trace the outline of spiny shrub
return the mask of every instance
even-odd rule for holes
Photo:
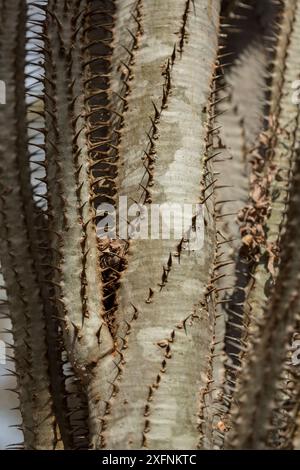
[[[12,369],[22,420],[23,441],[12,448],[39,449],[246,449],[297,449],[300,445],[300,380],[295,355],[300,333],[300,251],[300,161],[299,156],[300,0],[163,0],[0,0],[0,257],[4,285],[1,291],[1,314],[10,320],[13,343],[7,359],[15,363]],[[191,214],[183,237],[166,237],[161,226],[155,236],[141,236],[142,224],[157,206],[177,206],[194,203],[202,213]],[[123,217],[120,200],[135,205],[128,217],[139,216],[135,236],[132,221]],[[105,220],[106,237],[96,231]]]

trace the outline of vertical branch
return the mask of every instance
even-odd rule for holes
[[[196,447],[198,440],[198,402],[194,400],[205,381],[205,374],[208,364],[207,352],[212,339],[214,319],[208,314],[204,297],[212,269],[215,240],[213,204],[207,201],[205,213],[205,249],[189,252],[188,240],[173,238],[163,241],[160,227],[158,240],[131,240],[127,258],[128,266],[122,277],[117,297],[119,309],[115,312],[117,328],[116,339],[119,356],[116,360],[117,375],[104,419],[103,439],[102,445],[111,448],[158,448]],[[202,201],[201,181],[212,183],[212,176],[206,146],[208,114],[207,110],[217,45],[219,2],[164,1],[157,10],[157,1],[152,1],[131,3],[133,8],[138,8],[139,15],[129,8],[129,2],[117,2],[116,23],[124,25],[134,15],[138,20],[132,33],[136,39],[128,73],[130,77],[119,150],[118,181],[119,193],[127,197],[128,203],[144,204],[148,211],[153,204],[196,204]],[[188,72],[192,66],[196,69],[192,77]],[[114,53],[121,52],[120,46]]]
[[[3,25],[0,38],[0,62],[1,78],[6,83],[7,103],[0,109],[0,158],[1,250],[0,255],[10,308],[13,329],[15,358],[21,411],[23,420],[24,446],[28,449],[53,449],[58,447],[59,433],[53,413],[53,402],[51,396],[47,357],[47,348],[45,326],[45,315],[41,292],[36,272],[36,260],[37,238],[35,230],[35,214],[33,202],[27,144],[25,92],[25,75],[26,5],[25,1],[2,2]]]
[[[104,408],[109,378],[106,369],[111,362],[111,356],[114,346],[108,327],[104,320],[103,295],[96,234],[92,187],[94,182],[91,171],[92,163],[87,144],[90,131],[89,124],[85,119],[85,97],[82,91],[86,78],[84,74],[84,61],[90,44],[85,42],[85,30],[89,13],[89,4],[84,1],[63,2],[49,1],[45,26],[46,49],[45,70],[46,68],[45,92],[46,133],[45,137],[49,216],[50,223],[49,232],[53,257],[47,280],[56,292],[53,299],[61,319],[67,353],[76,374],[84,385],[89,400],[90,418],[90,430],[92,442],[97,436],[101,422],[99,409]]]
[[[296,323],[299,309],[296,294],[296,274],[297,256],[293,249],[293,241],[298,237],[296,227],[298,218],[297,207],[298,202],[299,155],[297,144],[299,137],[299,107],[292,102],[292,84],[299,76],[299,62],[296,50],[299,39],[299,4],[293,0],[286,2],[281,22],[275,59],[271,95],[271,108],[270,127],[263,139],[269,160],[265,173],[270,179],[269,197],[270,209],[264,223],[264,247],[260,254],[260,261],[255,272],[254,285],[249,297],[249,302],[252,308],[249,312],[248,339],[248,348],[242,362],[242,371],[236,393],[236,397],[239,407],[235,407],[235,417],[239,412],[240,418],[236,420],[231,436],[231,445],[242,447],[258,447],[263,448],[271,446],[270,433],[275,425],[272,419],[281,390],[286,347],[290,340],[290,332]],[[258,155],[261,161],[263,156]]]
[[[222,448],[225,437],[230,428],[232,397],[235,387],[236,378],[240,371],[240,361],[245,349],[248,321],[247,296],[253,284],[252,275],[256,265],[263,224],[267,213],[268,200],[265,196],[269,180],[267,176],[259,179],[258,174],[264,161],[254,159],[251,150],[256,144],[264,123],[264,114],[267,108],[266,100],[268,97],[266,81],[270,73],[270,59],[273,55],[272,46],[274,45],[276,28],[273,23],[279,10],[274,3],[266,2],[258,3],[252,0],[245,2],[229,2],[233,9],[222,25],[220,53],[220,68],[219,79],[220,89],[217,93],[217,102],[216,106],[220,124],[215,140],[217,156],[214,166],[218,183],[216,190],[217,224],[221,252],[218,285],[220,296],[217,308],[226,319],[225,353],[226,357],[224,381],[219,389],[215,390],[216,402],[211,409],[215,417],[212,429],[214,448]]]

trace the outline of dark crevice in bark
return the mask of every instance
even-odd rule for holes
[[[111,69],[111,61],[114,45],[114,36],[113,32],[116,10],[115,0],[106,0],[108,1],[89,2],[89,9],[85,17],[86,24],[85,33],[86,49],[85,62],[85,101],[88,108],[87,118],[88,134],[88,149],[94,181],[93,186],[93,199],[96,211],[101,204],[109,204],[116,209],[117,197],[116,179],[118,175],[119,149],[121,138],[121,133],[124,123],[124,115],[127,109],[127,102],[130,91],[130,83],[135,60],[135,56],[142,33],[142,1],[138,0],[135,5],[132,13],[136,24],[136,30],[127,32],[132,38],[132,44],[130,49],[124,48],[124,54],[127,58],[120,65],[118,70],[120,74],[121,92],[117,97],[112,95],[110,79]],[[127,249],[127,242],[110,240],[110,234],[117,228],[110,225],[107,229],[107,238],[99,240],[100,256],[104,294],[105,319],[114,338],[116,331],[115,321],[116,301],[116,295],[121,274],[126,266],[125,256]],[[96,222],[100,224],[103,217],[109,213],[109,211],[96,216]]]

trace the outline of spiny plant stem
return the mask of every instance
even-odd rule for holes
[[[60,316],[65,339],[66,348],[71,364],[87,390],[89,401],[91,425],[91,436],[95,435],[100,424],[97,407],[102,406],[108,384],[105,370],[106,358],[114,349],[114,344],[107,326],[103,319],[103,296],[95,224],[95,214],[92,202],[92,186],[93,180],[90,168],[91,162],[88,150],[88,127],[83,116],[85,99],[80,90],[83,85],[83,63],[84,51],[91,46],[84,42],[83,29],[86,25],[87,3],[74,1],[67,3],[51,1],[47,5],[45,28],[46,44],[45,71],[45,97],[46,131],[45,139],[46,153],[46,168],[49,206],[48,210],[50,223],[49,234],[53,254],[52,267],[48,281],[55,289],[54,301]],[[101,379],[96,390],[93,381],[101,369]]]
[[[1,14],[4,20],[0,35],[0,63],[1,77],[6,85],[6,104],[0,112],[0,190],[1,262],[6,286],[13,329],[14,343],[14,351],[18,383],[17,392],[19,396],[23,423],[22,427],[26,449],[53,449],[60,446],[58,429],[53,413],[53,404],[48,370],[45,314],[37,272],[38,260],[36,256],[38,238],[34,228],[35,223],[28,154],[27,149],[25,86],[24,74],[25,58],[26,1],[3,2]]]
[[[198,442],[199,387],[206,387],[205,373],[210,365],[206,353],[213,335],[214,319],[207,316],[206,287],[213,269],[214,237],[214,216],[212,202],[208,200],[205,211],[207,224],[205,256],[199,258],[180,240],[131,240],[127,258],[128,266],[122,277],[117,299],[116,323],[118,327],[116,336],[120,359],[116,392],[108,404],[102,443],[109,448],[176,448],[179,440],[185,448],[194,448]],[[157,10],[157,1],[137,2],[132,7],[138,10],[138,15],[128,7],[129,2],[117,2],[117,22],[129,20],[132,13],[140,19],[131,32],[136,39],[129,71],[132,78],[129,84],[119,151],[119,193],[127,196],[129,201],[146,204],[150,209],[152,203],[194,202],[199,201],[201,180],[204,185],[212,182],[211,168],[206,151],[207,139],[208,104],[214,64],[217,52],[219,2],[210,2],[211,8],[207,10],[207,2],[166,1]],[[201,84],[186,74],[191,62],[196,68],[195,77],[201,73]],[[204,50],[203,63],[198,60],[199,47]],[[190,168],[188,180],[182,176],[185,166]],[[148,56],[148,44],[159,44]],[[178,124],[177,115],[190,116]],[[207,40],[209,35],[213,40],[208,47]],[[124,55],[119,47],[115,52]],[[114,58],[127,62],[120,56]],[[180,428],[175,425],[176,421],[181,423]],[[174,30],[178,33],[174,41]],[[160,26],[163,16],[164,26]],[[188,290],[187,283],[193,288]],[[195,134],[193,128],[199,129]]]
[[[254,285],[249,297],[250,305],[248,331],[248,349],[242,362],[242,372],[236,396],[240,402],[238,413],[242,412],[243,420],[239,420],[234,429],[236,447],[269,446],[268,433],[272,427],[270,408],[275,408],[276,388],[280,386],[280,380],[285,354],[284,344],[288,344],[289,333],[296,319],[297,310],[292,305],[287,315],[277,309],[281,304],[280,296],[289,304],[294,294],[292,281],[284,294],[281,288],[283,282],[286,286],[294,270],[285,254],[289,248],[289,236],[297,218],[294,201],[298,198],[296,185],[298,152],[297,145],[299,130],[299,107],[292,103],[291,94],[293,82],[298,76],[297,54],[296,50],[299,39],[299,7],[295,1],[289,1],[285,4],[275,57],[271,98],[271,109],[270,128],[264,138],[269,153],[265,173],[271,182],[269,186],[269,202],[271,210],[264,223],[265,239],[265,251],[261,250],[260,261],[255,272]],[[276,264],[276,258],[279,254],[279,258]]]

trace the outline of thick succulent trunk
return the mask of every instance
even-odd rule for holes
[[[158,240],[131,240],[127,256],[128,265],[122,277],[117,299],[118,304],[116,340],[120,354],[119,374],[116,380],[117,392],[108,404],[103,435],[104,445],[110,448],[194,448],[199,442],[198,416],[203,404],[199,391],[205,388],[210,358],[206,356],[214,335],[214,316],[208,309],[207,287],[212,273],[216,246],[214,211],[212,201],[207,201],[205,209],[205,247],[189,251],[188,244],[180,239],[163,240],[161,226],[158,232]],[[119,195],[127,197],[128,205],[135,201],[146,206],[149,216],[153,204],[198,204],[204,197],[204,186],[214,181],[207,149],[208,142],[209,108],[217,49],[219,2],[186,1],[158,2],[153,0],[145,2],[117,2],[117,31],[122,31],[121,24],[129,22],[134,10],[140,24],[117,42],[113,63],[124,62],[130,58],[120,46],[120,40],[131,41],[130,34],[135,35],[136,41],[130,62],[130,79],[126,99],[126,109],[123,114],[124,123],[119,146],[118,185]],[[112,87],[118,89],[117,77],[113,77]]]

